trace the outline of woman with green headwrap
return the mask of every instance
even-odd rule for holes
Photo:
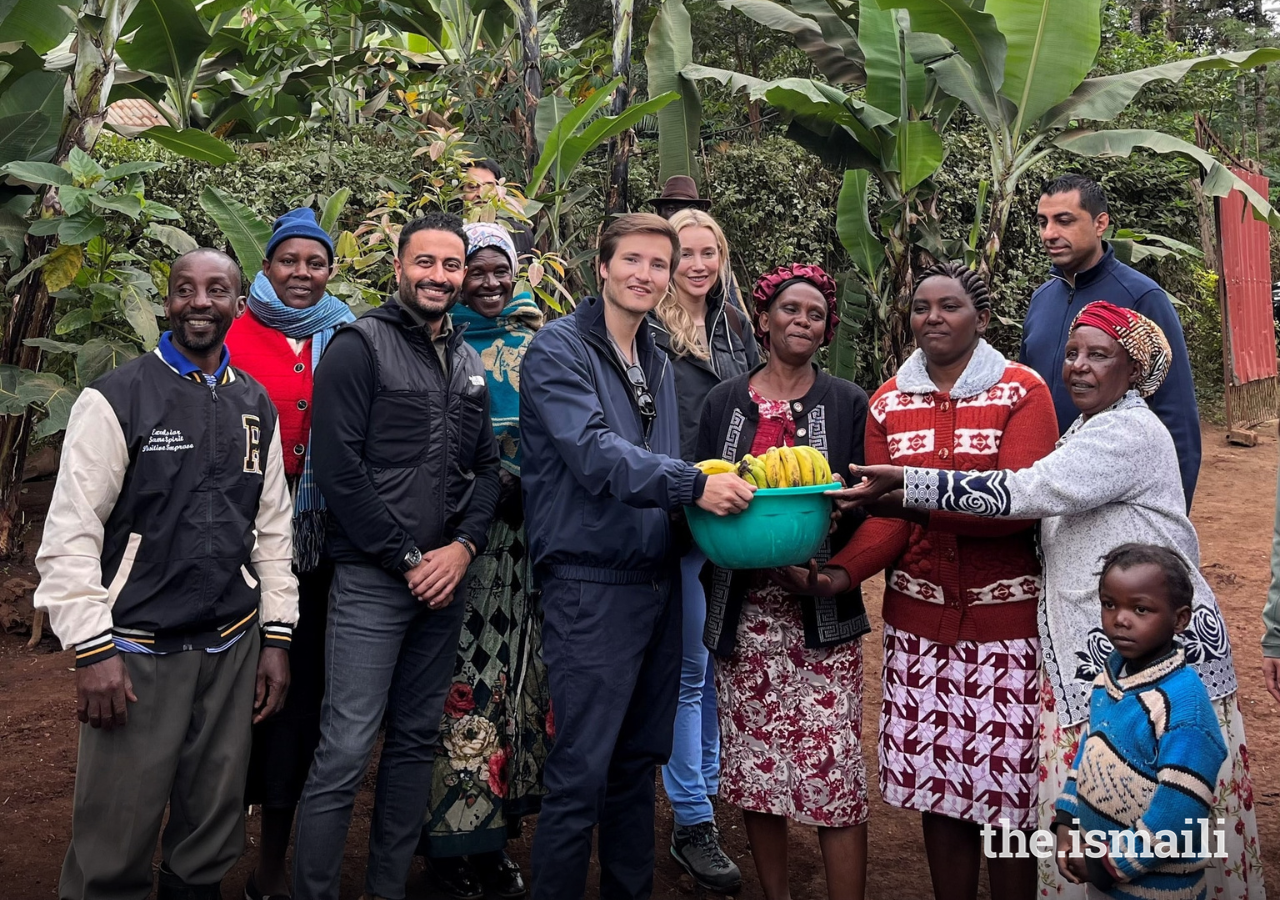
[[[541,634],[524,535],[520,485],[519,374],[525,350],[544,317],[528,293],[513,297],[517,260],[512,239],[501,224],[473,223],[464,226],[468,237],[467,273],[452,321],[482,358],[487,374],[493,424],[502,457],[502,492],[486,550],[468,569],[467,605],[454,680],[448,695],[433,775],[432,801],[419,846],[438,890],[457,900],[480,900],[483,896],[522,897],[526,892],[520,870],[503,851],[508,838],[518,833],[521,817],[538,812],[543,791],[542,772],[552,734],[546,673],[541,660]]]

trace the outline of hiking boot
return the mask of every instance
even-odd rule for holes
[[[705,822],[689,826],[674,825],[671,839],[670,853],[700,886],[708,890],[723,893],[733,893],[740,889],[742,881],[739,868],[723,851],[719,845],[719,836],[714,822]]]

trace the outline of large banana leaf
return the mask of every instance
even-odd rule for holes
[[[899,124],[896,137],[895,164],[900,174],[900,186],[904,194],[935,173],[941,164],[944,154],[944,148],[941,138],[929,121],[904,121]]]
[[[960,54],[971,66],[979,88],[985,93],[993,95],[1000,90],[1003,81],[1007,48],[1006,39],[1001,33],[993,16],[974,8],[967,0],[863,0],[867,3],[876,2],[881,9],[904,9],[909,12],[912,31],[939,35],[952,43]]]
[[[818,22],[771,0],[719,0],[721,6],[727,9],[736,9],[758,23],[775,30],[791,34],[797,47],[804,52],[823,75],[833,83],[860,85],[864,83],[865,76],[860,57],[849,55],[840,44],[827,41]]]
[[[1280,227],[1280,214],[1250,185],[1238,177],[1206,151],[1188,142],[1153,130],[1137,129],[1115,129],[1102,131],[1074,130],[1060,135],[1052,142],[1060,148],[1085,157],[1128,157],[1136,148],[1145,148],[1161,154],[1177,155],[1196,162],[1203,171],[1202,185],[1205,193],[1211,196],[1226,196],[1233,190],[1238,190],[1246,197],[1253,209],[1255,217],[1269,222],[1272,227]]]
[[[580,103],[564,114],[553,126],[547,136],[539,160],[530,177],[528,187],[528,193],[531,197],[537,194],[545,177],[557,160],[566,142],[577,133],[584,122],[604,105],[623,82],[623,77],[617,77],[589,95]]]
[[[545,145],[548,137],[558,122],[574,109],[574,105],[571,100],[560,95],[551,94],[541,98],[538,103],[535,115],[535,137],[540,151]]]
[[[971,112],[982,120],[991,133],[1001,134],[1016,117],[1016,110],[1011,102],[998,93],[988,91],[968,61],[958,54],[953,54],[926,65],[927,69],[932,72],[939,89],[963,103]]]
[[[692,79],[712,78],[736,91],[745,89],[751,99],[763,99],[771,105],[798,116],[815,117],[821,120],[846,126],[858,131],[864,129],[889,128],[897,122],[898,114],[884,111],[846,94],[838,88],[828,84],[801,78],[786,78],[773,81],[767,81],[727,70],[691,64],[682,70],[685,76]]]
[[[1145,85],[1160,80],[1179,81],[1191,72],[1212,69],[1229,69],[1244,70],[1264,65],[1280,62],[1280,48],[1263,48],[1179,61],[1114,75],[1088,79],[1082,82],[1068,98],[1046,112],[1039,124],[1039,129],[1043,131],[1066,126],[1073,120],[1109,121],[1121,113]]]
[[[207,185],[201,194],[199,200],[201,206],[219,228],[230,244],[242,268],[249,272],[257,269],[265,257],[265,249],[272,232],[271,225],[251,209],[213,185]]]
[[[1000,31],[1006,37],[1007,49],[1001,93],[1019,109],[1012,130],[1015,136],[1021,133],[1023,123],[1034,123],[1049,109],[1072,94],[1092,68],[1100,46],[1100,0],[986,0],[985,11],[993,16]]]
[[[846,127],[797,118],[788,125],[786,136],[816,156],[832,171],[842,171],[850,169],[864,169],[882,174],[886,163],[879,155],[874,155]]]
[[[845,171],[841,189],[838,196],[836,226],[839,239],[853,262],[865,279],[874,280],[885,256],[883,246],[871,229],[868,212],[869,173],[864,170]]]
[[[868,103],[877,108],[904,117],[912,109],[921,110],[925,102],[927,78],[924,66],[902,54],[902,32],[896,11],[881,10],[870,3],[864,3],[860,9],[858,38],[864,54],[867,80],[865,97]],[[906,94],[904,107],[904,89]]]
[[[140,136],[148,138],[169,150],[182,156],[218,165],[233,161],[238,158],[233,148],[213,135],[196,128],[177,129],[165,125],[152,127],[140,132]]]
[[[33,160],[44,161],[52,158],[59,138],[63,116],[66,75],[53,72],[33,71],[22,76],[0,96],[0,164],[18,160]]]
[[[659,183],[663,183],[672,175],[696,176],[695,157],[700,139],[701,115],[701,101],[695,83],[681,74],[683,68],[692,63],[692,42],[690,18],[682,0],[664,0],[651,27],[645,57],[648,74],[648,94],[655,97],[674,90],[679,97],[658,112]]]
[[[562,187],[585,154],[637,124],[646,116],[653,115],[678,98],[676,92],[669,92],[628,108],[618,116],[602,116],[594,120],[577,135],[565,142],[556,160],[557,182]]]
[[[117,54],[133,71],[143,71],[170,78],[187,79],[198,65],[202,54],[211,44],[212,38],[191,0],[140,0],[121,32],[132,35],[132,39],[117,44]]]
[[[81,5],[81,0],[8,0],[0,4],[0,44],[20,43],[25,44],[38,54],[45,54],[57,47],[75,28],[74,15]]]
[[[843,13],[838,8],[844,0],[791,0],[791,7],[799,14],[817,23],[824,39],[827,43],[840,49],[849,60],[860,61],[864,58],[856,32],[857,16],[846,7]]]

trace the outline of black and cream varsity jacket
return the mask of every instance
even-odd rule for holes
[[[40,575],[34,606],[47,611],[52,627],[65,647],[76,648],[78,667],[115,656],[117,637],[151,651],[216,650],[260,623],[265,645],[288,648],[298,613],[297,582],[290,569],[292,510],[284,473],[276,411],[264,387],[227,365],[212,388],[198,371],[182,375],[157,349],[99,378],[81,393],[70,413],[58,476],[36,564]]]

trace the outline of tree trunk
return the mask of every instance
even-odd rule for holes
[[[536,136],[536,117],[538,104],[543,88],[540,49],[540,36],[538,28],[538,0],[516,0],[517,20],[521,43],[521,62],[523,73],[524,134],[523,140],[527,173],[531,173],[536,166],[540,154]]]
[[[612,64],[615,77],[621,76],[623,80],[613,98],[610,114],[614,116],[621,115],[627,107],[630,97],[629,79],[630,68],[632,17],[634,0],[613,0],[613,19],[615,31],[613,46]],[[632,133],[629,129],[610,141],[609,146],[610,170],[609,187],[606,199],[606,216],[627,212],[629,208],[629,158],[632,141]]]
[[[1261,159],[1261,139],[1266,129],[1266,84],[1267,78],[1266,67],[1259,67],[1255,72],[1255,148],[1254,155],[1256,159]]]
[[[1176,0],[1163,0],[1163,4],[1165,24],[1165,36],[1167,40],[1174,41],[1177,39],[1175,15],[1177,7]]]
[[[1213,201],[1203,192],[1201,179],[1197,178],[1190,181],[1196,209],[1205,268],[1214,272],[1221,272],[1218,257],[1218,246]]]
[[[82,8],[77,23],[75,42],[76,59],[67,104],[67,114],[53,161],[56,165],[66,160],[73,146],[88,152],[96,142],[105,121],[108,96],[115,77],[115,48],[121,29],[138,0],[89,0]],[[18,288],[0,340],[0,363],[37,371],[41,363],[41,351],[24,343],[30,339],[48,337],[56,305],[45,285],[39,269],[27,277]],[[0,418],[0,558],[8,558],[18,550],[21,527],[18,505],[21,481],[32,425],[32,412],[29,408],[24,414]],[[54,245],[54,237],[26,237],[28,259],[49,252]],[[42,196],[41,205],[58,210],[57,190],[51,187]]]
[[[1131,10],[1130,19],[1130,26],[1133,33],[1141,35],[1143,33],[1142,16],[1143,7],[1141,3],[1135,2]]]

